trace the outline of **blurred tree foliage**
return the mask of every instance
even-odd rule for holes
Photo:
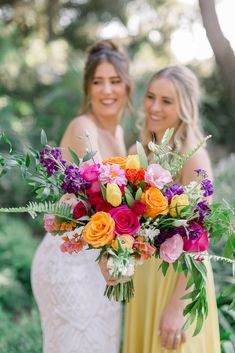
[[[0,0],[0,129],[6,132],[14,143],[14,147],[19,150],[30,144],[36,148],[40,147],[40,133],[41,127],[46,131],[50,144],[58,144],[66,127],[71,119],[78,115],[83,97],[82,88],[83,64],[87,47],[100,37],[112,37],[113,26],[117,26],[121,36],[120,41],[127,46],[131,64],[131,69],[136,86],[133,104],[134,112],[126,111],[122,124],[125,128],[126,140],[128,147],[137,139],[138,131],[135,127],[137,119],[141,118],[141,107],[145,88],[152,73],[164,66],[177,63],[171,51],[170,42],[173,32],[181,26],[190,29],[200,16],[198,7],[186,6],[179,0],[42,0],[14,0],[8,1]],[[34,308],[30,286],[29,274],[31,258],[37,242],[32,238],[36,231],[42,236],[41,220],[34,220],[32,227],[27,215],[27,220],[0,216],[0,315],[2,319],[0,325],[0,353],[37,353],[41,352],[41,342],[38,315]],[[202,105],[201,113],[205,132],[213,134],[213,151],[230,150],[230,140],[227,133],[230,129],[231,115],[229,111],[227,94],[219,73],[212,62],[202,64],[194,63],[190,66],[200,78],[202,89]],[[19,173],[11,173],[10,177],[0,179],[0,206],[12,206],[23,205],[32,199],[29,188],[23,185]],[[235,331],[230,319],[223,321],[222,335],[226,344],[231,330]],[[224,187],[231,186],[235,180],[232,176],[230,181],[223,183]],[[226,309],[225,304],[218,300],[222,311]],[[228,161],[223,170],[232,170]],[[222,196],[225,189],[219,184]],[[234,193],[226,189],[229,196]]]

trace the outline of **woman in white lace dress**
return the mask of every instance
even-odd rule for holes
[[[40,311],[43,336],[43,353],[119,353],[121,314],[121,303],[110,302],[103,295],[106,283],[95,260],[97,256],[96,251],[84,250],[77,255],[71,255],[62,253],[59,248],[60,239],[47,234],[35,254],[32,267],[32,287]],[[72,160],[68,151],[68,145],[81,157],[85,152],[87,148],[98,151],[94,160],[99,161],[114,156],[122,156],[126,154],[122,129],[119,124],[125,106],[130,102],[131,88],[131,81],[128,70],[128,62],[124,53],[111,41],[100,41],[90,49],[85,67],[84,84],[84,102],[82,115],[74,119],[69,125],[62,139],[63,157],[68,160]],[[90,146],[87,138],[83,136],[89,133]]]

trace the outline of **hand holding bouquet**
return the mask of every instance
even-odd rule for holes
[[[231,209],[220,204],[210,205],[205,198],[213,194],[213,186],[205,171],[199,169],[195,171],[198,180],[182,187],[174,181],[185,161],[193,155],[204,143],[206,138],[191,151],[182,156],[172,151],[169,144],[173,129],[166,131],[160,146],[150,142],[149,147],[155,159],[149,163],[142,145],[137,142],[138,154],[125,157],[115,157],[97,164],[93,159],[95,152],[89,152],[81,159],[70,149],[74,164],[63,160],[61,149],[48,146],[44,131],[41,138],[44,148],[40,153],[32,149],[24,156],[11,151],[7,157],[0,156],[0,165],[2,169],[2,175],[15,165],[21,168],[23,176],[34,189],[40,203],[30,203],[25,207],[13,209],[0,209],[0,212],[28,212],[34,217],[39,213],[44,213],[44,228],[53,235],[61,237],[61,251],[68,253],[78,253],[82,250],[100,249],[98,259],[107,258],[107,266],[111,280],[118,279],[119,283],[115,285],[107,285],[105,292],[109,299],[122,300],[130,300],[134,293],[132,277],[136,266],[152,256],[162,259],[161,268],[165,275],[169,266],[173,266],[176,272],[183,272],[188,279],[186,289],[192,289],[183,299],[191,299],[183,313],[189,317],[184,325],[185,330],[195,319],[197,323],[195,334],[200,331],[203,321],[207,315],[206,284],[206,268],[203,260],[209,258],[234,263],[235,242],[234,227],[231,221]],[[209,255],[207,251],[210,239],[218,242],[222,237],[226,238],[224,258]],[[6,135],[1,135],[2,141],[12,146]],[[235,308],[235,300],[230,306]],[[31,168],[31,159],[35,161]]]

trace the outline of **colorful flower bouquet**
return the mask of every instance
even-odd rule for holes
[[[203,321],[207,315],[206,282],[207,273],[204,259],[223,260],[234,264],[235,242],[234,227],[231,220],[232,209],[222,204],[208,204],[207,197],[213,195],[213,186],[204,170],[195,170],[198,180],[184,186],[177,184],[175,180],[184,163],[205,143],[206,138],[191,151],[182,156],[178,153],[172,152],[169,143],[173,133],[173,128],[166,131],[160,146],[150,142],[149,147],[153,154],[152,162],[149,163],[143,147],[137,142],[138,154],[125,157],[116,157],[97,163],[93,159],[95,152],[89,151],[81,160],[73,150],[69,149],[74,162],[70,163],[62,159],[62,148],[53,148],[47,145],[46,135],[42,130],[41,139],[44,148],[40,153],[32,148],[25,154],[14,153],[7,135],[1,134],[1,140],[10,146],[9,154],[4,157],[0,155],[1,176],[14,166],[20,167],[24,177],[36,192],[39,202],[34,202],[25,207],[15,208],[1,208],[0,212],[29,212],[33,218],[39,213],[44,213],[44,227],[50,234],[61,237],[61,251],[70,254],[86,249],[100,249],[98,260],[107,255],[107,265],[111,278],[119,278],[119,283],[114,286],[106,286],[105,295],[110,299],[129,301],[134,294],[132,277],[136,266],[153,256],[162,260],[160,267],[165,275],[170,265],[174,267],[175,272],[183,272],[188,279],[186,288],[188,292],[183,298],[191,300],[185,308],[184,315],[189,315],[184,327],[186,329],[196,319],[195,335],[200,331]],[[207,253],[209,241],[219,242],[223,236],[225,239],[224,258]],[[70,205],[62,202],[64,194],[69,195]],[[230,294],[235,289],[233,285],[226,293]],[[235,299],[230,307],[235,308]]]

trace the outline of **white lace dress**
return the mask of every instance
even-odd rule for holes
[[[32,288],[40,311],[43,337],[43,353],[119,353],[121,313],[121,303],[111,302],[103,296],[105,287],[105,283],[96,261],[97,251],[84,250],[77,255],[71,255],[62,253],[59,248],[60,238],[47,234],[37,250],[33,261],[32,270]]]

